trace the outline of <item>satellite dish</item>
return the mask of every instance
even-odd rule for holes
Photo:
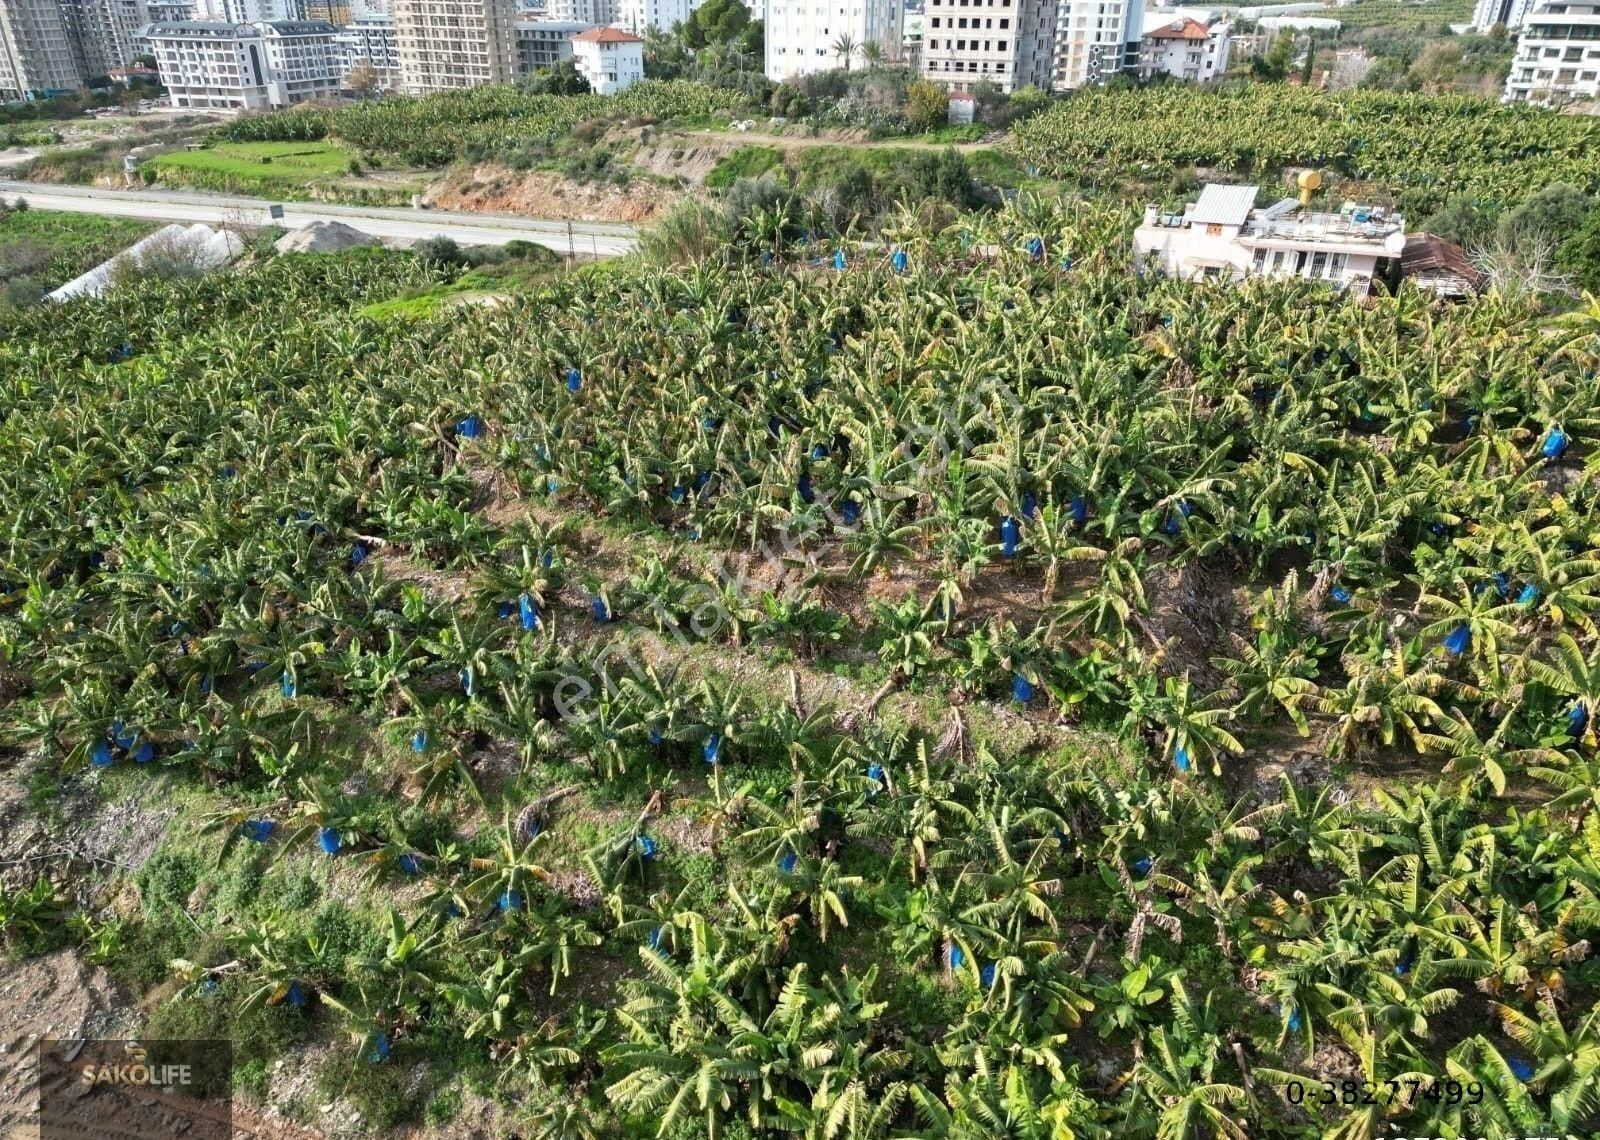
[[[1406,238],[1403,231],[1397,231],[1388,235],[1384,241],[1384,246],[1387,253],[1397,256],[1402,254],[1406,243]]]

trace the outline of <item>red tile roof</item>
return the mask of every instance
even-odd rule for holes
[[[644,43],[641,38],[620,29],[609,27],[598,27],[575,35],[571,38],[575,41],[603,43]]]
[[[1189,17],[1147,32],[1145,38],[1161,40],[1173,40],[1204,41],[1210,37],[1207,27]]]

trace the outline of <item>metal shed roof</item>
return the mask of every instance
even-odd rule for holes
[[[1243,225],[1253,207],[1258,189],[1256,186],[1212,184],[1204,187],[1200,196],[1189,216],[1189,221],[1194,224]]]

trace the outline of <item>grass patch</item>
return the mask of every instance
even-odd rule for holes
[[[783,165],[783,154],[778,148],[759,145],[751,145],[742,147],[721,157],[706,177],[705,184],[710,189],[726,189],[742,178],[758,178]]]
[[[355,173],[356,153],[343,145],[324,142],[220,142],[204,150],[175,152],[159,156],[148,165],[162,181],[212,190],[238,192],[301,188]]]
[[[0,211],[0,306],[33,302],[45,293],[115,255],[156,228],[155,224],[136,220],[28,209]]]

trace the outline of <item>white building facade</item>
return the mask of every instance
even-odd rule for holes
[[[542,18],[551,21],[580,24],[586,26],[613,25],[621,22],[618,0],[548,0]]]
[[[641,36],[650,29],[668,33],[687,20],[694,10],[700,6],[701,0],[617,0],[617,18],[613,22],[631,32]]]
[[[149,24],[138,33],[141,47],[155,57],[163,86],[167,87],[169,103],[176,108],[224,110],[264,110],[337,94],[342,76],[339,53],[335,43],[336,27],[321,21],[283,21],[240,24],[204,21]]]
[[[1600,98],[1600,0],[1548,0],[1524,16],[1505,90],[1505,101],[1551,105]]]
[[[1030,86],[1048,89],[1051,84],[1057,11],[1055,0],[928,0],[924,15],[925,25],[920,74],[954,92],[970,92],[979,82],[990,82],[1006,94]]]
[[[347,83],[352,73],[363,67],[371,67],[380,90],[397,89],[401,83],[398,48],[393,18],[385,15],[368,14],[357,17],[348,25],[340,29],[335,38],[335,45],[339,55],[339,65],[342,76]]]
[[[861,64],[861,49],[868,43],[874,43],[885,60],[898,58],[902,43],[903,4],[896,0],[767,0],[764,23],[766,77],[776,82],[802,75]],[[847,46],[852,48],[848,59],[836,49]]]
[[[1062,91],[1103,83],[1119,73],[1136,69],[1139,59],[1143,18],[1142,0],[1060,0],[1057,13],[1053,88]]]
[[[590,30],[591,25],[575,22],[544,19],[537,20],[521,19],[515,26],[520,71],[525,74],[545,69],[574,56],[572,38],[577,34]]]
[[[613,95],[625,90],[644,78],[643,39],[618,28],[592,28],[571,37],[572,55],[578,72],[584,76],[594,94]]]
[[[1515,31],[1521,27],[1525,18],[1535,5],[1535,0],[1477,0],[1472,21],[1473,28],[1481,33],[1487,33],[1498,24],[1509,31]]]
[[[335,96],[342,85],[343,73],[341,56],[336,40],[338,29],[326,21],[270,21],[258,25],[265,48],[268,71],[268,96],[271,107],[283,107],[314,99]]]
[[[245,23],[235,24],[216,21],[185,21],[152,24],[141,30],[140,39],[146,51],[155,57],[162,84],[167,88],[169,102],[174,108],[228,110],[263,110],[271,108],[265,45],[257,25]]]
[[[1208,26],[1194,19],[1185,17],[1153,26],[1147,13],[1141,45],[1138,73],[1140,78],[1147,80],[1161,74],[1193,82],[1206,82],[1221,76],[1228,68],[1230,45],[1230,26],[1220,21]]]
[[[1187,205],[1183,214],[1162,214],[1157,206],[1146,206],[1143,224],[1134,233],[1135,264],[1142,267],[1154,260],[1162,272],[1175,278],[1235,281],[1254,276],[1293,277],[1318,281],[1365,296],[1383,261],[1400,258],[1405,246],[1404,218],[1373,208],[1348,206],[1336,214],[1306,212],[1294,198],[1265,209],[1255,209],[1256,186],[1206,185],[1197,201]]]
[[[513,81],[517,72],[514,0],[395,0],[393,5],[403,90],[413,94]]]

